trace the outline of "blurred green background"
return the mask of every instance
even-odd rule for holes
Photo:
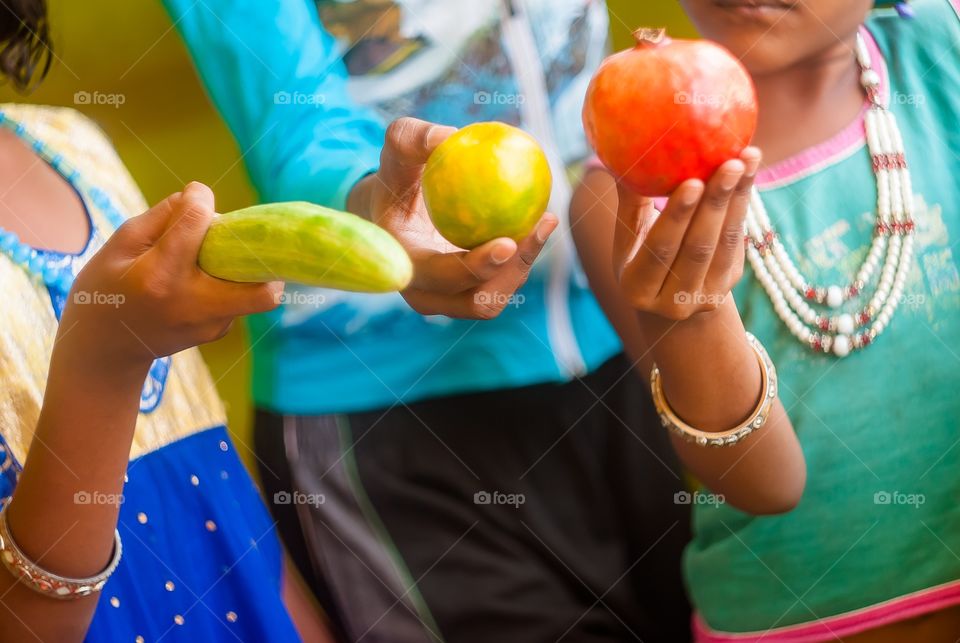
[[[254,198],[240,158],[240,152],[201,89],[181,41],[158,0],[98,0],[89,3],[76,0],[49,0],[57,59],[46,82],[29,97],[20,96],[7,87],[0,87],[1,102],[22,101],[75,107],[98,122],[111,139],[151,204],[178,190],[189,180],[198,180],[214,187],[219,212],[250,205]],[[240,323],[225,339],[202,350],[228,408],[231,431],[248,464],[252,461],[251,412],[247,390],[251,365],[245,329]],[[638,26],[669,26],[676,36],[693,34],[676,1],[608,0],[615,48],[625,48],[631,43],[630,32]],[[75,105],[75,92],[123,94],[123,105]],[[263,2],[293,0],[257,0]]]

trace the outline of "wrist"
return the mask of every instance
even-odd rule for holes
[[[747,342],[754,352],[760,367],[761,382],[759,399],[752,412],[738,424],[732,428],[708,430],[701,430],[686,423],[677,415],[666,398],[661,376],[658,368],[654,367],[651,374],[651,390],[656,408],[663,424],[685,441],[694,442],[701,446],[729,446],[737,443],[765,424],[775,401],[777,393],[777,380],[776,371],[768,354],[760,342],[747,332]],[[705,422],[710,420],[704,413]]]
[[[83,333],[78,326],[74,326],[72,331],[61,331],[57,336],[51,358],[50,374],[66,375],[69,380],[76,382],[85,382],[92,386],[103,385],[113,390],[140,390],[153,360],[147,356],[146,351],[125,351],[98,337],[90,337]]]
[[[101,306],[91,306],[76,304],[71,296],[63,311],[54,345],[52,360],[63,364],[71,369],[88,372],[92,376],[102,375],[116,380],[128,377],[144,376],[155,358],[145,343],[118,314],[103,314]]]
[[[664,392],[672,407],[690,424],[709,431],[724,430],[736,425],[754,409],[761,384],[761,371],[758,367],[756,353],[748,341],[746,331],[731,296],[717,310],[699,314],[679,322],[643,315],[643,332],[653,360],[661,372]]]
[[[653,313],[642,311],[637,311],[637,318],[645,336],[652,342],[668,336],[672,338],[681,338],[686,342],[698,344],[714,335],[717,329],[722,329],[726,328],[733,331],[739,331],[743,329],[738,310],[732,296],[728,295],[717,309],[710,311],[702,311],[682,320],[675,320]]]

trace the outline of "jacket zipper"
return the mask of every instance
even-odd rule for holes
[[[581,376],[586,373],[586,366],[573,329],[569,300],[569,292],[575,250],[569,230],[568,209],[572,191],[566,172],[566,168],[556,143],[544,70],[523,4],[523,0],[504,0],[505,10],[502,22],[503,39],[508,59],[518,81],[519,89],[525,100],[519,106],[524,124],[543,147],[551,167],[554,185],[549,207],[560,219],[560,224],[550,243],[550,270],[546,287],[547,319],[548,338],[561,374],[568,378]]]

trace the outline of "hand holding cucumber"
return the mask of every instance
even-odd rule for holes
[[[217,339],[226,333],[235,317],[270,310],[278,305],[283,286],[277,283],[235,283],[211,277],[197,265],[197,257],[205,235],[214,217],[214,197],[209,188],[201,183],[190,183],[182,191],[167,198],[143,214],[133,218],[120,227],[78,275],[63,313],[58,343],[66,342],[75,357],[83,357],[91,364],[103,364],[117,372],[135,372],[158,356],[164,356]]]
[[[350,209],[364,214],[393,235],[407,251],[415,269],[411,284],[402,294],[413,309],[423,314],[440,314],[461,318],[486,319],[496,317],[508,303],[510,296],[526,281],[530,268],[559,221],[553,214],[543,214],[530,233],[518,240],[506,237],[495,238],[469,250],[458,247],[442,236],[431,219],[424,204],[422,182],[427,161],[436,148],[455,132],[454,128],[444,127],[409,118],[401,118],[390,125],[382,153],[380,170],[358,183],[351,195]]]

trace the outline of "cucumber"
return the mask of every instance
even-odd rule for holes
[[[356,215],[305,202],[289,202],[258,205],[219,215],[213,221],[202,244],[198,259],[200,267],[209,274],[222,279],[239,282],[289,281],[301,284],[358,292],[380,293],[398,291],[406,287],[412,278],[412,264],[404,248],[387,232],[378,226]]]

